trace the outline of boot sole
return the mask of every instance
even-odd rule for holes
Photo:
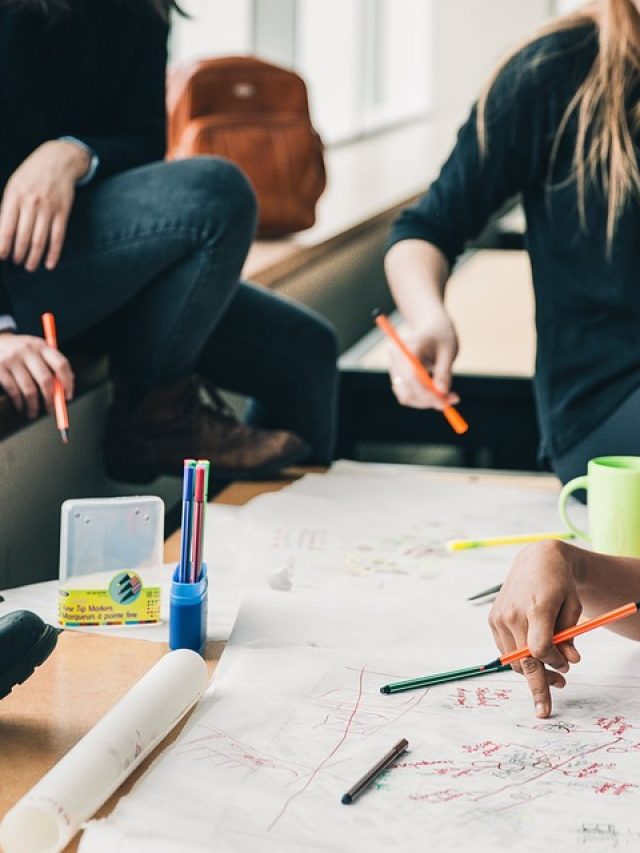
[[[0,674],[0,699],[10,694],[13,688],[27,680],[33,673],[36,667],[40,666],[49,656],[55,648],[60,630],[50,625],[46,625],[44,630],[34,645],[24,653],[20,659],[7,672]]]
[[[244,481],[263,480],[272,478],[278,474],[284,469],[300,462],[309,453],[309,447],[305,444],[303,447],[278,460],[264,465],[258,468],[246,469],[237,469],[221,467],[212,462],[212,479],[216,481]],[[115,465],[108,463],[106,467],[106,473],[111,479],[133,484],[145,485],[162,476],[182,477],[182,469],[175,471],[159,471],[133,465]]]

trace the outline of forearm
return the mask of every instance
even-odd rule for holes
[[[443,253],[432,244],[422,240],[408,239],[395,244],[385,256],[385,269],[390,288],[401,314],[413,328],[419,328],[423,318],[443,309],[444,291],[450,272],[449,264]]]
[[[640,601],[640,559],[604,555],[587,551],[567,544],[563,544],[578,588],[578,592],[585,616],[592,617],[616,608],[631,601]],[[634,640],[640,640],[640,614],[620,621],[610,626],[613,631]]]

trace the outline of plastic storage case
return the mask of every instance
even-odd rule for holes
[[[164,517],[164,502],[157,496],[135,496],[97,499],[74,499],[65,501],[62,506],[59,575],[61,582],[85,574],[126,569],[136,569],[161,565],[163,561]]]
[[[68,500],[62,506],[58,612],[59,624],[68,627],[99,627],[158,623],[161,619],[161,582],[160,567],[163,559],[164,505],[160,498],[153,496]]]

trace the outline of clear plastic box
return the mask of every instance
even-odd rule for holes
[[[158,567],[163,561],[164,525],[165,504],[158,496],[135,496],[127,497],[88,499],[70,499],[63,503],[61,513],[61,530],[59,572],[60,581],[65,581],[79,576],[101,572]]]

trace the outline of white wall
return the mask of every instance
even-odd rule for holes
[[[521,40],[548,20],[553,7],[549,0],[434,0],[434,30],[436,34],[433,57],[433,77],[434,107],[437,112],[452,110],[456,113],[470,105],[495,66],[505,54]]]
[[[174,63],[209,56],[251,52],[253,44],[253,0],[181,0],[181,7],[191,15],[189,20],[176,15],[173,20],[172,35],[170,47],[170,61]]]

